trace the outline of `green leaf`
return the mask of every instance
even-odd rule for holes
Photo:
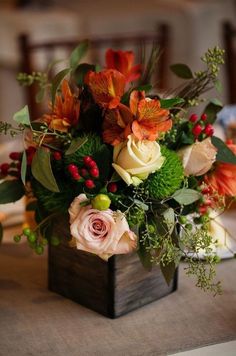
[[[220,101],[217,99],[212,99],[209,103],[205,108],[203,112],[207,114],[207,122],[213,124],[215,121],[217,117],[217,113],[222,109],[222,105]]]
[[[28,107],[27,105],[22,108],[22,109],[15,113],[13,117],[14,121],[15,121],[20,124],[30,126],[30,119]]]
[[[23,152],[21,166],[21,179],[24,185],[25,185],[26,181],[27,164],[27,159],[25,149]]]
[[[0,184],[0,204],[5,204],[17,201],[18,200],[24,196],[25,192],[24,187],[21,181],[19,180],[14,180],[16,179],[12,180],[4,181],[4,182]]]
[[[152,261],[151,263],[152,257],[150,251],[149,251],[146,249],[144,244],[140,242],[139,245],[139,249],[138,247],[137,253],[144,268],[151,272],[152,269]]]
[[[87,142],[88,138],[87,137],[83,138],[79,138],[81,137],[73,139],[69,147],[65,153],[65,155],[69,155],[74,153]]]
[[[160,102],[161,104],[161,108],[172,108],[177,105],[181,104],[185,102],[185,100],[181,98],[174,98],[172,99],[161,99]]]
[[[116,171],[114,171],[109,181],[110,182],[117,182],[121,180],[121,178]]]
[[[160,267],[163,275],[165,279],[167,284],[170,285],[170,281],[171,282],[173,278],[175,273],[176,267],[174,262],[172,262],[167,265],[162,265],[164,264],[160,263]]]
[[[91,71],[95,71],[95,66],[90,64],[84,63],[82,63],[76,68],[74,73],[73,75],[78,86],[83,86],[84,84],[84,78],[87,73],[91,70]]]
[[[180,140],[181,144],[187,145],[195,143],[194,142],[194,137],[190,135],[187,135],[184,131],[181,133]]]
[[[220,80],[216,80],[215,83],[215,87],[219,94],[220,93],[222,92],[222,87],[223,89],[222,84]]]
[[[0,244],[2,242],[3,236],[3,227],[1,223],[0,224]]]
[[[41,183],[44,187],[51,191],[55,192],[59,192],[59,189],[52,170],[50,158],[50,152],[40,147],[36,152],[36,153],[33,159],[31,169],[33,175],[35,179]]]
[[[149,209],[148,205],[137,199],[134,199],[134,203],[142,209],[142,210],[146,211],[150,210]]]
[[[150,84],[144,84],[146,85],[141,85],[134,88],[133,90],[144,91],[147,93],[148,92],[152,89],[152,85]]]
[[[236,156],[221,139],[217,137],[213,136],[212,135],[211,141],[213,145],[217,148],[217,151],[216,160],[221,162],[233,164],[236,164]]]
[[[45,92],[45,87],[41,87],[37,93],[35,98],[36,102],[37,103],[41,103],[43,101]]]
[[[70,60],[70,65],[71,69],[75,69],[76,68],[78,64],[86,53],[88,49],[89,45],[89,41],[88,40],[84,40],[86,41],[81,42],[72,52],[70,56],[69,62]]]
[[[52,102],[52,106],[54,106],[55,98],[57,91],[62,81],[65,77],[71,70],[70,68],[66,68],[56,74],[52,81],[51,94]]]
[[[169,233],[172,234],[173,231],[175,226],[175,214],[173,208],[169,208],[165,210],[163,214],[165,221],[165,222],[167,225],[169,229]]]
[[[191,189],[182,188],[182,189],[177,190],[171,197],[181,205],[188,205],[193,203],[201,198],[201,194],[195,190]]]
[[[181,78],[186,79],[192,79],[193,77],[193,75],[191,69],[185,64],[178,63],[170,66],[171,71],[176,75]]]

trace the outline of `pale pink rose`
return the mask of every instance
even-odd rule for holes
[[[215,162],[217,150],[213,144],[212,145],[211,140],[212,139],[208,138],[200,142],[196,142],[192,145],[183,148],[178,151],[177,152],[182,161],[185,176],[193,175],[194,176],[199,176],[204,174],[210,170],[214,162]]]
[[[115,212],[110,209],[102,211],[95,209],[93,209],[91,205],[81,206],[81,203],[87,201],[87,198],[85,194],[81,194],[74,199],[69,209],[70,219],[70,227],[71,235],[75,238],[77,249],[89,252],[97,255],[106,261],[111,256],[115,254],[126,254],[131,252],[136,248],[137,242],[137,237],[130,229],[124,214],[119,211]]]

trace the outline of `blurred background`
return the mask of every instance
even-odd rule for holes
[[[63,48],[52,47],[55,41],[64,44],[68,42],[76,43],[77,39],[97,39],[105,45],[104,52],[106,47],[113,47],[112,38],[118,38],[116,46],[122,43],[122,36],[138,37],[147,35],[158,36],[164,49],[164,54],[159,73],[159,83],[162,91],[172,90],[180,83],[180,79],[174,76],[168,68],[171,63],[185,63],[194,71],[200,70],[203,66],[200,58],[208,48],[218,45],[226,50],[226,63],[220,74],[220,79],[222,83],[222,93],[209,93],[210,97],[218,97],[226,106],[219,116],[217,131],[220,136],[235,135],[236,101],[236,76],[234,54],[236,47],[233,43],[234,31],[236,8],[236,0],[228,0],[121,0],[117,1],[109,0],[72,0],[68,1],[58,0],[0,0],[0,121],[12,122],[13,114],[28,103],[32,112],[33,118],[37,118],[31,93],[25,88],[19,85],[16,79],[18,71],[44,70],[52,59],[49,55],[43,57],[44,46],[31,58],[31,50],[36,49],[37,45],[48,44],[47,49],[51,46],[54,51],[54,58],[63,58]],[[21,139],[12,140],[8,137],[0,136],[0,161],[3,162],[8,159],[9,152],[20,149]],[[9,209],[5,204],[4,213]],[[19,219],[14,214],[13,221]],[[8,207],[12,212],[12,205]],[[108,45],[107,38],[111,39]]]

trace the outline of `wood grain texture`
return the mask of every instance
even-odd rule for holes
[[[146,271],[141,264],[137,254],[119,255],[112,256],[107,262],[92,254],[88,253],[69,247],[66,240],[69,236],[69,228],[66,226],[59,229],[65,238],[65,242],[57,246],[49,246],[49,253],[48,284],[50,290],[60,294],[80,304],[111,318],[115,318],[169,294],[177,289],[177,270],[174,279],[168,287],[158,266],[151,271]]]

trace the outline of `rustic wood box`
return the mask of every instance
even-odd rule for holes
[[[48,278],[49,290],[55,292],[97,312],[111,318],[116,318],[133,310],[151,302],[159,299],[175,291],[177,287],[177,270],[173,280],[168,287],[161,272],[160,268],[156,267],[150,272],[144,269],[136,253],[127,255],[116,255],[111,257],[107,262],[92,254],[77,250],[76,248],[71,248],[66,241],[58,246],[49,246],[49,261]]]

